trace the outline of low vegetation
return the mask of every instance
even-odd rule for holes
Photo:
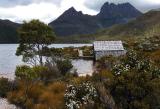
[[[57,48],[50,48],[51,54],[55,54],[53,55],[58,56],[65,57],[71,59],[76,59],[81,58],[79,55],[79,50],[81,50],[83,54],[83,56],[93,57],[93,47],[91,46],[85,46],[81,47],[71,47]]]

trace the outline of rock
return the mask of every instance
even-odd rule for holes
[[[5,99],[0,98],[0,109],[18,109],[15,105],[9,104],[7,100]]]

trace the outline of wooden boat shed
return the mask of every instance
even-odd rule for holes
[[[122,41],[96,41],[93,43],[94,49],[94,53],[96,61],[97,60],[105,56],[110,56],[108,55],[116,56],[125,55],[126,53],[126,52],[123,46]]]

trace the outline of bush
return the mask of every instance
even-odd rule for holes
[[[58,78],[62,76],[56,65],[54,57],[52,57],[46,61],[45,66],[46,67],[47,67],[50,73],[48,73],[52,75],[49,75],[53,78]]]
[[[35,84],[34,84],[28,92],[28,97],[33,99],[35,103],[37,103],[39,98],[42,94],[43,92],[44,94],[45,88],[45,87],[43,83],[39,82]]]
[[[114,98],[116,103],[120,109],[158,109],[158,108],[160,105],[159,101],[160,99],[160,95],[159,97],[160,91],[160,77],[159,79],[160,73],[160,69],[154,66],[152,62],[142,56],[140,56],[133,51],[129,53],[128,53],[125,59],[123,59],[121,64],[117,65],[114,66],[113,70],[112,70],[115,77],[114,76],[114,81],[112,86],[111,87],[111,92]],[[152,99],[153,97],[154,99],[154,100]]]
[[[7,96],[7,98],[9,102],[18,106],[23,106],[25,103],[25,95],[23,90],[18,90],[10,92],[9,92]]]
[[[5,78],[0,78],[0,97],[6,97],[7,93],[11,90],[11,82],[9,82],[9,80]]]
[[[49,84],[45,90],[44,91],[39,98],[39,103],[43,103],[44,106],[47,106],[47,109],[51,108],[54,109],[63,109],[64,107],[64,95],[66,87],[65,83],[61,82],[54,82],[50,84]]]
[[[105,69],[109,69],[110,70],[116,62],[117,63],[118,63],[118,59],[121,57],[116,58],[118,57],[108,56],[104,56],[106,57],[103,57],[97,61],[98,65],[97,63],[97,68],[102,69],[102,70]]]
[[[36,78],[38,78],[38,74],[36,71],[35,73],[33,69],[32,71],[32,68],[28,66],[24,65],[20,66],[17,66],[16,69],[15,74],[18,79],[25,80],[23,79],[28,80],[32,80]]]
[[[57,77],[56,73],[51,70],[46,66],[35,66],[31,68],[31,67],[24,65],[22,66],[18,66],[16,69],[15,73],[17,78],[23,80],[41,80],[45,82],[49,81]]]
[[[57,60],[56,64],[57,62],[57,66],[60,71],[62,75],[66,75],[66,74],[70,69],[71,71],[71,69],[73,66],[70,60],[67,59],[63,60]]]
[[[112,82],[114,77],[114,75],[112,74],[113,73],[107,70],[103,70],[98,73],[93,73],[92,80],[98,82]]]
[[[49,84],[47,90],[48,90],[54,93],[55,94],[61,93],[61,92],[65,91],[66,87],[65,83],[61,82],[56,82]]]
[[[97,91],[94,87],[90,82],[85,82],[87,83],[80,84],[76,86],[72,85],[70,85],[68,86],[64,97],[65,99],[65,103],[67,108],[70,109],[76,109],[82,107],[86,105],[86,106],[92,104],[92,106],[94,105],[96,100],[97,100],[98,96]]]
[[[45,82],[51,80],[53,77],[54,79],[54,72],[52,72],[49,70],[50,69],[44,66],[36,66],[32,68],[32,72],[36,74],[39,79]]]
[[[40,104],[41,103],[45,106],[46,104],[47,108],[47,109],[51,109],[49,108],[54,109],[62,109],[62,107],[64,107],[63,93],[55,94],[49,91],[44,92],[40,97],[39,100]]]
[[[70,83],[76,85],[78,85],[86,82],[91,80],[91,77],[89,76],[83,77],[85,76],[81,76],[79,77],[75,77],[71,79],[70,78]]]
[[[105,84],[100,83],[96,83],[96,87],[99,97],[99,101],[97,102],[101,105],[97,106],[101,109],[116,109],[116,105],[114,100],[108,89],[105,89],[107,88],[103,85]]]
[[[22,108],[27,109],[50,109],[48,108],[55,109],[63,109],[65,107],[64,102],[64,95],[66,87],[65,83],[61,82],[55,82],[51,83],[48,85],[44,85],[44,84],[40,82],[31,85],[33,86],[28,90],[26,94],[26,89],[25,82],[24,84],[22,80],[21,81],[18,85],[19,85],[18,89],[15,90],[11,92],[9,92],[7,97],[10,102]]]

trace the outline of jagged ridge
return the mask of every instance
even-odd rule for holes
[[[73,7],[64,12],[61,16],[54,21],[49,24],[50,26],[54,28],[55,31],[58,36],[67,36],[79,34],[87,34],[94,33],[99,29],[101,29],[109,27],[115,24],[120,24],[128,22],[128,21],[137,17],[141,15],[142,13],[132,6],[131,4],[127,3],[115,5],[116,4],[106,2],[102,7],[100,13],[94,16],[86,15],[81,12],[76,11]]]

